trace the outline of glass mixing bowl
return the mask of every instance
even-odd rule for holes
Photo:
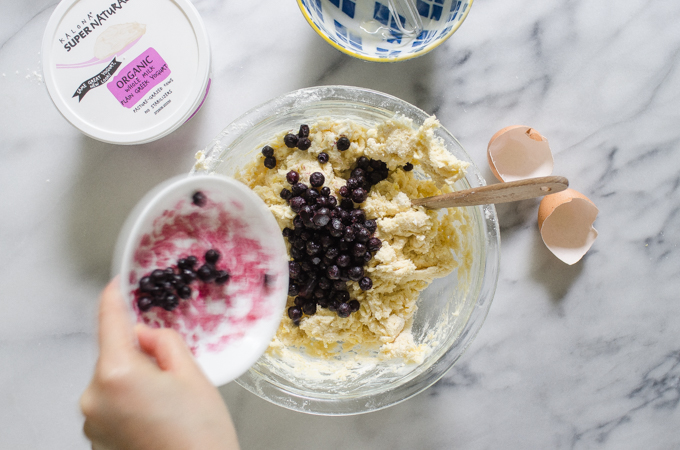
[[[400,360],[353,360],[354,355],[349,351],[335,359],[319,359],[293,350],[294,359],[282,357],[273,352],[265,354],[247,373],[236,380],[238,384],[262,398],[280,406],[305,413],[329,415],[349,415],[379,410],[403,401],[426,389],[442,377],[458,360],[477,334],[488,312],[496,288],[499,264],[499,230],[494,205],[465,208],[470,231],[464,238],[469,251],[466,261],[456,270],[444,278],[437,279],[420,293],[412,327],[414,341],[428,346],[431,350],[421,364],[407,364]],[[232,176],[259,155],[262,147],[283,131],[296,130],[303,123],[311,124],[324,117],[351,119],[363,125],[371,126],[400,114],[413,120],[414,127],[420,126],[428,117],[426,113],[410,104],[387,94],[361,88],[341,86],[325,86],[298,90],[272,100],[247,112],[222,131],[205,150],[199,151],[193,173],[218,173]],[[480,172],[454,136],[441,126],[435,133],[455,157],[470,164],[465,177],[454,185],[455,190],[477,187],[485,184]]]

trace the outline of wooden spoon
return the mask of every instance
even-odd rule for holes
[[[557,176],[548,176],[501,183],[453,192],[441,195],[411,200],[414,206],[422,206],[429,209],[435,209],[452,207],[469,206],[510,202],[544,196],[565,190],[569,184],[565,177]]]

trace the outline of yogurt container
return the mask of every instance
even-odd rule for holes
[[[44,77],[48,91],[56,107],[68,121],[86,135],[101,141],[118,144],[140,144],[160,139],[178,128],[192,117],[201,106],[210,88],[210,46],[204,25],[195,7],[187,0],[62,0],[49,20],[43,39],[42,49]]]

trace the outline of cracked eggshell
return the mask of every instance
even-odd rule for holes
[[[496,178],[503,182],[515,181],[530,178],[548,176],[552,174],[554,160],[547,139],[531,127],[519,125],[504,128],[497,132],[491,139],[487,148],[488,161],[491,169]]]
[[[579,261],[591,247],[598,234],[592,225],[598,214],[599,210],[586,196],[572,189],[566,189],[564,191],[546,196],[541,201],[538,212],[538,225],[543,241],[550,251],[561,260],[567,264],[572,265]]]

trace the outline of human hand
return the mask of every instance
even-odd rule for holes
[[[84,433],[92,442],[92,448],[109,450],[162,449],[238,450],[239,446],[229,413],[218,391],[203,374],[180,336],[172,329],[153,329],[141,324],[133,326],[118,287],[118,280],[114,279],[103,291],[100,302],[99,321],[99,356],[92,381],[83,394],[80,401],[81,410],[85,416]]]

